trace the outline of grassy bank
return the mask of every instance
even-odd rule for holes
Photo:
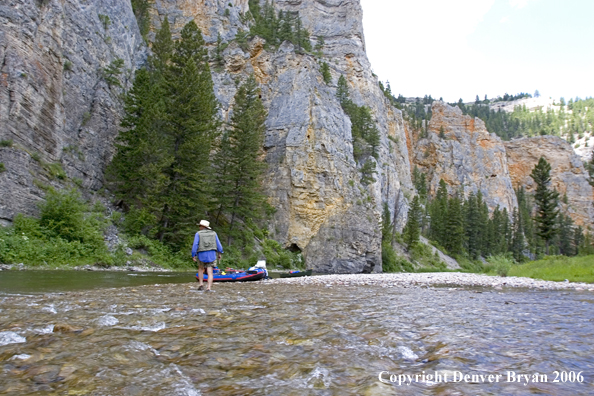
[[[594,283],[594,254],[587,256],[570,257],[560,256],[553,256],[540,260],[524,264],[512,266],[508,273],[509,276],[527,277],[537,279],[553,281],[563,281],[566,279],[572,282],[579,282]]]

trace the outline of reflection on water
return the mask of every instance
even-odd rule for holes
[[[317,287],[258,282],[254,283],[215,285],[216,293],[198,292],[195,284],[170,284],[28,296],[0,295],[0,357],[3,373],[0,377],[0,393],[19,394],[167,395],[425,395],[526,394],[584,395],[594,393],[592,374],[594,367],[594,317],[592,313],[594,297],[591,293],[387,288],[373,286]],[[383,370],[394,375],[432,373],[436,371],[449,373],[505,375],[500,383],[414,383],[400,386],[380,383],[377,376]],[[523,374],[546,373],[548,383],[507,383],[505,376],[508,370]],[[555,371],[583,371],[585,383],[552,383]]]
[[[115,287],[135,286],[162,283],[181,283],[196,282],[195,273],[170,272],[166,273],[154,272],[121,272],[99,271],[74,271],[70,270],[60,271],[43,270],[29,271],[0,271],[0,293],[37,293],[60,292]]]

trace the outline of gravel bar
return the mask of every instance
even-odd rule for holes
[[[345,286],[368,285],[387,287],[418,287],[439,286],[462,287],[491,287],[496,289],[509,288],[524,288],[544,290],[565,290],[594,291],[594,284],[567,282],[560,282],[546,281],[520,277],[500,277],[469,273],[395,273],[373,274],[340,274],[302,277],[294,278],[281,278],[273,279],[266,283],[273,284],[318,285],[329,287],[334,286]]]

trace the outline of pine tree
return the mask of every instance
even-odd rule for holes
[[[393,234],[394,225],[391,219],[391,215],[387,201],[383,203],[382,220],[382,241],[387,241],[391,243],[393,240],[394,235]]]
[[[592,157],[590,160],[587,164],[586,168],[589,174],[589,178],[590,178],[589,182],[593,187],[594,185],[594,152],[592,153]]]
[[[366,185],[368,185],[376,182],[376,180],[373,175],[377,173],[376,169],[376,165],[375,161],[371,159],[367,159],[367,160],[363,165],[360,170],[361,174],[361,184]]]
[[[328,86],[332,81],[332,77],[330,71],[330,69],[328,63],[324,62],[322,62],[321,65],[321,73],[324,81]]]
[[[570,256],[574,256],[574,243],[573,238],[575,237],[575,233],[573,225],[573,220],[568,216],[561,214],[558,218],[558,241],[559,253],[563,255]]]
[[[404,231],[404,240],[409,250],[420,241],[420,234],[421,218],[422,212],[420,203],[418,195],[413,198],[411,206],[408,213],[408,219]]]
[[[585,238],[584,237],[584,229],[580,226],[579,226],[574,229],[573,241],[572,239],[573,245],[573,254],[577,256],[580,252],[580,247],[583,243]]]
[[[262,188],[262,178],[267,165],[261,158],[267,113],[259,96],[260,92],[255,78],[251,76],[237,91],[229,128],[224,134],[220,149],[215,159],[216,177],[216,197],[217,211],[216,222],[224,226],[230,244],[234,229],[237,227],[238,220],[244,223],[260,220],[268,207]]]
[[[446,238],[445,245],[446,249],[452,254],[460,254],[463,252],[464,236],[464,220],[461,200],[457,196],[448,200],[448,211],[447,209],[448,216],[446,220],[445,237]]]
[[[535,199],[538,210],[537,211],[536,221],[538,224],[537,235],[544,240],[546,248],[546,254],[549,255],[549,246],[551,241],[558,231],[556,225],[556,221],[560,211],[557,210],[559,195],[558,191],[548,188],[551,180],[550,176],[551,166],[542,156],[538,163],[534,168],[531,175],[537,186],[535,195]]]
[[[211,194],[211,176],[210,155],[213,141],[216,137],[218,128],[217,111],[218,105],[214,93],[212,80],[208,63],[208,55],[202,35],[195,22],[192,21],[185,25],[180,34],[181,38],[175,44],[170,66],[167,71],[165,79],[167,106],[166,124],[162,131],[163,135],[163,142],[167,148],[170,164],[163,172],[168,182],[167,189],[158,199],[159,239],[180,247],[192,234],[195,226],[207,209]]]
[[[427,197],[427,188],[426,175],[418,170],[418,166],[417,168],[416,164],[413,170],[412,180],[416,190],[422,202],[426,201]]]
[[[168,66],[173,53],[174,45],[170,29],[170,25],[167,17],[165,17],[161,27],[157,32],[151,48],[152,52],[152,56],[150,56],[148,61],[151,72],[151,76],[154,84],[160,82]]]
[[[338,99],[340,103],[344,110],[348,106],[352,103],[351,102],[349,98],[349,91],[346,79],[343,74],[341,75],[338,80],[337,85],[337,89],[336,96]]]
[[[447,186],[444,180],[440,178],[439,186],[435,197],[431,203],[429,208],[429,212],[431,219],[431,229],[430,234],[431,238],[437,241],[441,245],[445,247],[447,239],[447,229],[448,209],[448,197]]]
[[[522,216],[521,212],[514,208],[512,216],[513,220],[513,235],[512,239],[511,250],[515,260],[518,262],[522,262],[524,259],[523,253],[525,246],[523,225]]]
[[[283,11],[280,11],[278,17],[280,24],[280,29],[278,35],[279,42],[281,43],[285,41],[288,41],[292,43],[296,41],[294,37],[292,17],[289,13],[283,13]]]
[[[356,144],[358,138],[362,139],[367,144],[359,146],[359,152],[356,157],[366,156],[370,155],[377,159],[378,157],[378,150],[380,143],[380,135],[372,116],[371,111],[368,106],[362,106],[350,105],[351,114],[350,115],[352,126],[352,134]]]
[[[106,172],[106,178],[109,186],[128,208],[145,206],[150,195],[163,189],[163,179],[159,171],[167,162],[160,145],[160,130],[165,109],[164,103],[161,99],[162,93],[159,86],[151,84],[151,75],[146,69],[140,69],[136,74],[133,86],[124,99],[124,108],[125,114],[120,125],[122,129],[116,140],[116,153]]]
[[[480,223],[480,213],[476,196],[472,192],[464,204],[465,223],[466,249],[472,259],[476,259],[480,256],[481,252]]]
[[[485,256],[489,255],[489,241],[488,234],[489,212],[488,207],[486,203],[483,198],[482,192],[480,190],[477,194],[478,223],[477,225],[479,240],[479,247],[480,255]]]
[[[224,49],[226,48],[226,44],[222,43],[222,38],[220,34],[220,32],[217,37],[217,41],[214,53],[213,61],[218,68],[222,68],[225,64],[225,60],[223,54]]]
[[[325,45],[325,41],[323,36],[318,36],[316,42],[316,44],[314,48],[315,51],[318,56],[322,56],[323,54],[323,52],[322,51]]]

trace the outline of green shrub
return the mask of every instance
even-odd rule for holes
[[[2,173],[6,171],[6,167],[5,167],[4,163],[0,163],[0,173]]]
[[[48,171],[51,178],[56,179],[62,180],[66,179],[67,176],[60,163],[50,163],[52,164],[47,164],[45,167]]]
[[[70,241],[77,241],[95,246],[104,246],[103,239],[103,230],[107,224],[102,213],[98,213],[97,207],[91,209],[76,190],[68,190],[58,191],[51,188],[47,192],[45,201],[40,206],[40,226],[47,230],[51,237],[58,237]]]
[[[513,264],[516,264],[512,257],[508,254],[504,255],[491,256],[487,258],[488,265],[484,265],[484,272],[494,272],[498,275],[502,277],[506,277],[511,269]]]
[[[82,200],[77,192],[72,190],[58,191],[50,188],[47,192],[46,199],[40,206],[41,218],[37,219],[20,214],[16,216],[11,227],[5,227],[1,228],[0,255],[0,261],[7,263],[23,262],[29,265],[65,265],[105,263],[110,264],[114,259],[109,255],[103,239],[103,230],[105,223],[98,207],[90,208],[86,202]]]
[[[396,272],[414,272],[414,268],[412,264],[407,260],[403,257],[398,255],[393,248],[389,241],[383,241],[382,244],[382,266],[383,272],[391,273]]]
[[[0,140],[0,147],[12,147],[13,145],[13,141],[12,139],[8,139],[6,140]]]
[[[156,230],[155,226],[156,222],[156,217],[147,208],[139,209],[135,207],[132,207],[125,217],[123,223],[124,230],[131,235],[142,235],[154,236]]]
[[[267,265],[270,268],[279,266],[285,269],[296,268],[304,268],[305,266],[301,253],[295,252],[295,253],[285,249],[276,241],[272,239],[265,239],[262,243],[262,253],[266,259]],[[251,265],[255,264],[258,258],[257,255],[253,255],[256,260],[253,261]]]
[[[468,272],[480,273],[486,271],[484,266],[479,260],[475,261],[471,260],[467,257],[462,255],[456,255],[452,257],[454,257],[459,264],[463,271]]]
[[[133,249],[142,250],[149,256],[150,260],[163,267],[175,269],[192,268],[194,264],[191,258],[190,251],[184,252],[173,252],[171,248],[162,243],[157,240],[151,239],[144,235],[135,235],[127,238],[128,246]]]
[[[434,270],[442,271],[447,269],[446,264],[440,259],[438,253],[436,256],[433,252],[432,248],[428,245],[419,242],[413,245],[410,250],[410,255],[412,260],[418,263],[422,267],[428,267]]]

